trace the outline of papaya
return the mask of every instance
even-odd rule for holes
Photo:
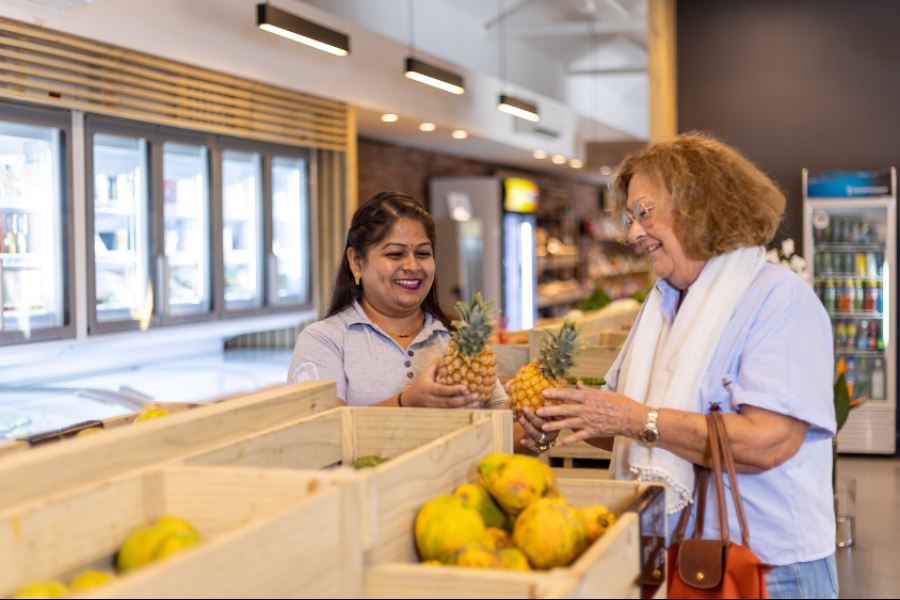
[[[510,548],[514,547],[512,541],[511,535],[505,530],[493,527],[486,527],[485,536],[482,542],[483,545],[494,551]]]
[[[62,598],[68,595],[68,589],[62,584],[56,581],[40,581],[23,586],[11,597],[14,599],[51,599]]]
[[[488,548],[480,544],[470,544],[457,549],[450,560],[450,564],[460,567],[469,568],[506,570],[507,568],[499,554]]]
[[[485,536],[485,526],[480,512],[457,497],[447,495],[436,498],[424,504],[417,515],[415,523],[415,541],[422,562],[437,560],[446,563],[452,559],[454,552],[461,547],[471,544],[480,544]]]
[[[117,578],[112,573],[101,571],[86,571],[78,576],[70,582],[69,589],[74,592],[90,590],[113,582]]]
[[[606,508],[600,505],[596,505],[581,509],[581,513],[587,525],[592,543],[604,535],[607,530],[615,524],[617,518]]]
[[[481,486],[474,484],[464,484],[455,490],[454,495],[475,508],[480,512],[486,527],[502,529],[511,529],[511,522],[487,491]]]
[[[559,499],[542,499],[528,506],[519,516],[515,524],[513,535],[515,546],[523,552],[534,569],[545,570],[569,565],[587,549],[591,542],[589,530],[581,511],[567,505]]]
[[[508,569],[516,571],[526,572],[531,570],[527,557],[517,548],[513,547],[499,550],[500,557]]]
[[[555,477],[550,467],[536,459],[524,456],[499,454],[495,453],[485,457],[479,465],[479,480],[481,484],[497,502],[511,519],[515,519],[524,510],[536,501],[547,498],[556,498],[559,494]]]

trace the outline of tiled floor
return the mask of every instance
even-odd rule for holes
[[[841,457],[839,461],[838,474],[841,481],[856,478],[855,546],[837,550],[837,561],[841,598],[900,598],[900,509],[900,458]]]

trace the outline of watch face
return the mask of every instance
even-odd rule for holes
[[[659,437],[658,432],[650,429],[646,429],[642,431],[641,437],[643,441],[648,444],[653,444],[657,442]]]

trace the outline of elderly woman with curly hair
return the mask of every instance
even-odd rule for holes
[[[836,429],[832,387],[833,343],[829,318],[809,286],[789,270],[766,263],[764,246],[772,240],[784,214],[785,198],[772,181],[735,150],[709,136],[693,134],[678,137],[627,157],[610,186],[632,245],[649,256],[659,281],[647,299],[625,346],[607,376],[605,390],[551,390],[544,397],[566,403],[539,409],[538,416],[554,420],[541,426],[549,434],[566,428],[577,431],[560,446],[582,440],[613,451],[611,478],[663,482],[667,489],[667,512],[671,515],[691,509],[695,465],[710,466],[706,415],[715,404],[722,410],[737,469],[737,477],[752,537],[749,545],[762,562],[777,567],[766,576],[772,598],[837,598],[838,584],[835,563],[835,519],[831,488],[832,458],[831,441]],[[739,522],[732,502],[727,503],[731,539],[740,539]],[[706,518],[703,538],[720,539],[718,519]],[[706,492],[712,511],[718,511],[715,492]],[[669,517],[670,536],[678,519]]]

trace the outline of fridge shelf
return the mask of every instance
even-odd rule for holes
[[[839,348],[841,349],[835,349],[835,357],[846,357],[850,356],[857,357],[883,357],[885,354],[884,350],[870,350]]]
[[[96,263],[104,265],[133,265],[139,260],[135,253],[127,251],[110,251],[106,252],[96,252]]]
[[[129,216],[127,217],[135,216],[135,209],[133,205],[123,203],[122,205],[108,204],[95,204],[95,213],[108,215]]]
[[[872,313],[864,312],[832,312],[828,314],[832,319],[877,320],[883,319],[884,317],[883,313],[870,312]]]
[[[831,279],[840,280],[844,280],[848,279],[868,281],[883,282],[885,278],[881,277],[874,277],[862,276],[852,273],[845,273],[818,273],[815,275],[815,279],[820,280]]]
[[[816,252],[857,252],[884,251],[886,247],[886,243],[821,243],[813,245]]]
[[[38,202],[24,198],[18,197],[0,197],[0,210],[24,210],[28,211],[43,210],[45,202]]]
[[[2,253],[0,256],[0,261],[2,261],[4,268],[42,268],[45,264],[45,258],[43,254],[37,253],[28,253],[14,254]]]

